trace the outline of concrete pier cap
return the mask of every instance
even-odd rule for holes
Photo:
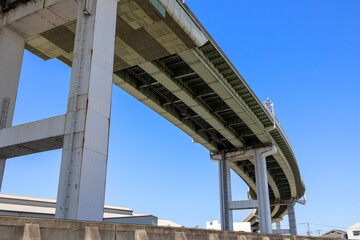
[[[278,152],[276,146],[272,145],[267,145],[269,146],[264,146],[256,148],[244,148],[233,151],[225,151],[225,159],[231,162],[253,159],[255,158],[255,154],[261,154],[265,157],[272,155]],[[210,155],[210,159],[215,162],[221,161],[223,157],[222,153],[216,153]]]

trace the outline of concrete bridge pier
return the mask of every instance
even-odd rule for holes
[[[280,230],[281,228],[281,221],[284,219],[280,218],[275,218],[277,219],[274,219],[275,224],[276,222],[276,230]]]
[[[288,234],[290,233],[289,229],[282,229],[281,226],[281,220],[282,222],[283,218],[275,218],[277,219],[273,219],[273,222],[277,223],[276,224],[276,228],[272,230],[272,233],[275,234]]]
[[[296,219],[295,214],[295,207],[294,209],[295,204],[293,203],[289,203],[287,206],[288,210],[288,214],[289,224],[290,235],[297,235]]]
[[[117,0],[83,0],[78,2],[78,7],[76,33],[68,105],[65,123],[65,129],[56,211],[55,217],[59,219],[65,219],[99,221],[103,221],[103,213],[108,147],[113,70],[114,51],[117,5]]]
[[[266,162],[266,157],[275,153],[278,150],[273,146],[268,147],[263,147],[252,149],[244,149],[236,151],[216,154],[212,155],[211,159],[219,162],[220,190],[221,218],[222,230],[232,230],[233,221],[232,216],[232,210],[249,209],[257,208],[258,210],[260,225],[260,233],[272,233],[272,223],[269,198],[269,189]],[[257,200],[235,201],[231,200],[230,168],[230,165],[238,161],[246,160],[249,159],[253,162],[255,167]]]
[[[230,163],[228,160],[226,160],[224,152],[221,153],[221,158],[218,163],[219,165],[219,176],[220,202],[221,224],[221,228],[222,230],[231,231],[233,230],[233,219],[232,210],[230,210],[230,206],[229,205],[232,200],[231,188]]]
[[[269,198],[268,178],[267,173],[266,161],[266,157],[276,152],[276,150],[272,147],[270,148],[263,148],[255,149],[252,153],[254,157],[255,168],[256,184],[256,188],[258,203],[258,211],[260,226],[260,233],[272,233],[272,227],[271,214]]]
[[[0,129],[10,127],[12,126],[12,122],[14,111],[17,93],[24,50],[25,42],[25,38],[22,36],[6,27],[1,27],[0,30],[0,99]],[[2,182],[5,168],[5,164],[6,160],[0,156],[0,192],[1,190]]]

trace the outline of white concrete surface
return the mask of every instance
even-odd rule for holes
[[[12,126],[12,122],[16,99],[23,56],[25,43],[25,38],[13,31],[8,28],[4,27],[0,27],[0,86],[0,129]],[[1,192],[2,181],[4,173],[5,167],[5,159],[0,157],[0,190]],[[3,141],[4,139],[0,137],[0,141]]]
[[[197,45],[199,47],[205,44],[208,40],[208,39],[199,27],[192,19],[185,10],[180,4],[179,2],[172,0],[159,0],[159,2],[163,5],[166,10],[183,29]]]
[[[76,19],[77,9],[76,1],[70,0],[38,0],[36,1],[31,1],[26,4],[22,4],[17,7],[16,10],[13,10],[6,13],[0,18],[0,27],[7,26],[10,28],[15,30],[23,36],[28,37],[44,32],[53,28],[64,24],[68,22]]]
[[[3,26],[0,30],[0,73],[0,110],[2,111],[3,106],[3,102],[5,98],[10,98],[7,114],[4,127],[10,127],[12,123],[13,114],[15,106],[16,99],[21,68],[23,56],[25,40],[22,36],[15,32]]]
[[[117,4],[117,0],[94,0],[87,3],[89,14],[83,12],[84,8],[84,1],[78,1],[78,10],[76,32],[69,98],[66,122],[57,201],[56,218],[97,221],[102,221],[105,191],[107,160],[112,84]]]
[[[251,226],[250,222],[233,222],[233,231],[239,231],[248,232],[252,232],[251,230]],[[206,229],[221,230],[221,223],[217,220],[212,221],[214,222],[207,221],[206,224]]]

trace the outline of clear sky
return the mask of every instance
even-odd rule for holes
[[[332,228],[342,229],[360,221],[360,153],[360,108],[359,101],[360,79],[360,0],[306,0],[298,1],[278,0],[258,1],[248,0],[206,1],[186,0],[186,2],[227,55],[260,99],[265,101],[268,96],[274,102],[277,117],[284,128],[293,145],[306,186],[307,205],[296,207],[298,234],[306,234],[305,222],[309,222],[314,235],[320,230],[324,232]],[[113,89],[111,127],[107,179],[106,204],[131,207],[135,212],[150,213],[162,219],[170,219],[188,227],[204,227],[207,220],[219,219],[219,205],[217,165],[209,160],[209,152],[201,145],[192,143],[191,138],[115,85]],[[66,113],[66,109],[71,69],[56,60],[43,61],[25,51],[14,120],[15,125]],[[56,198],[61,156],[60,150],[11,159],[7,161],[2,192],[21,195]],[[247,187],[240,178],[232,174],[233,200],[245,199]],[[242,221],[247,215],[248,211],[236,211],[234,221]],[[282,226],[286,227],[288,223],[284,221]]]

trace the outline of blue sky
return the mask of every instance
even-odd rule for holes
[[[307,205],[296,207],[299,234],[306,234],[305,222],[310,222],[311,231],[319,230],[323,233],[333,227],[344,228],[360,221],[360,195],[359,186],[360,178],[359,135],[360,110],[359,103],[360,77],[360,0],[337,1],[325,0],[312,1],[308,0],[298,1],[279,0],[265,1],[236,0],[232,1],[203,1],[187,0],[186,2],[227,55],[260,99],[265,101],[268,96],[275,104],[276,115],[291,141],[297,156],[302,176],[306,184]],[[200,145],[191,142],[191,138],[115,85],[113,89],[111,126],[106,195],[106,204],[131,207],[136,212],[151,213],[160,218],[172,220],[188,227],[205,226],[205,221],[219,219],[219,206],[217,165],[209,160],[209,152]],[[43,61],[29,53],[25,52],[13,125],[25,123],[65,113],[70,79],[70,69],[56,60]],[[60,150],[11,159],[7,161],[2,192],[12,194],[56,198],[61,156]],[[245,199],[247,187],[238,176],[232,175],[233,200]],[[240,221],[247,216],[248,211],[236,211],[235,221]],[[283,227],[289,225],[284,220]]]

